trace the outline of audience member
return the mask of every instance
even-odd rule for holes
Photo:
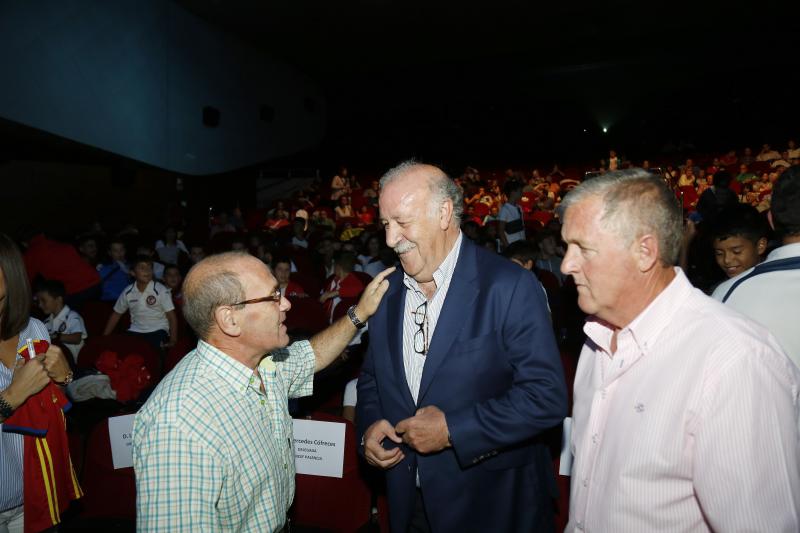
[[[278,287],[283,297],[290,298],[307,297],[308,295],[303,287],[298,283],[291,279],[291,259],[285,256],[276,256],[272,262],[272,271],[278,283]]]
[[[154,248],[156,254],[162,263],[175,265],[179,264],[179,257],[181,253],[188,255],[189,251],[183,242],[178,238],[176,229],[172,227],[167,227],[164,233],[164,239],[156,241]]]
[[[179,268],[177,265],[166,265],[164,274],[163,283],[170,291],[174,307],[179,310],[182,309],[183,303],[183,294],[182,289],[183,277]]]
[[[744,204],[738,204],[722,211],[712,225],[713,249],[716,261],[727,277],[732,278],[753,267],[762,261],[767,245],[767,227],[759,212],[752,206]]]
[[[84,322],[81,316],[64,303],[65,291],[63,283],[55,280],[48,280],[40,284],[37,288],[37,299],[39,307],[47,317],[44,323],[52,342],[60,342],[68,349],[74,362],[77,362],[78,355],[88,336]]]
[[[800,167],[794,166],[783,174],[776,182],[773,190],[771,207],[768,220],[783,244],[768,255],[766,261],[744,272],[722,284],[715,290],[713,297],[764,325],[775,335],[783,348],[796,365],[800,366],[800,331],[796,319],[800,314]]]
[[[135,260],[131,274],[136,281],[123,291],[114,306],[113,311],[107,322],[103,335],[109,335],[114,331],[122,315],[130,310],[131,323],[128,332],[141,337],[145,339],[159,351],[165,347],[169,347],[175,344],[177,340],[177,320],[170,290],[161,283],[153,279],[152,259],[146,256],[140,256]]]
[[[101,280],[101,294],[100,299],[103,301],[111,301],[115,302],[124,289],[131,283],[132,279],[130,275],[131,269],[126,260],[126,244],[118,237],[112,239],[109,243],[108,250],[108,254],[110,261],[97,267]]]
[[[96,238],[93,235],[88,234],[81,236],[78,240],[78,250],[80,255],[83,260],[94,268],[98,263],[98,247]]]
[[[318,301],[324,306],[325,312],[329,322],[333,322],[333,313],[336,306],[342,298],[346,298],[351,299],[359,297],[365,288],[365,284],[359,276],[354,273],[357,261],[355,253],[342,251],[337,253],[334,259],[334,273],[327,282]]]
[[[522,208],[519,205],[522,195],[522,183],[513,179],[505,182],[504,186],[504,190],[507,200],[501,207],[497,218],[498,222],[498,236],[501,242],[502,249],[508,248],[509,244],[526,239]]]
[[[65,478],[76,479],[69,456],[62,414],[55,412],[60,419],[57,424],[37,435],[32,434],[23,426],[37,425],[33,430],[41,430],[41,417],[31,416],[29,410],[38,408],[48,413],[50,409],[60,410],[69,404],[59,389],[51,389],[51,383],[68,383],[73,378],[68,364],[59,347],[50,346],[44,355],[23,357],[29,341],[50,341],[47,330],[41,322],[30,317],[31,291],[26,272],[26,266],[18,248],[8,236],[0,234],[0,474],[0,529],[13,532],[41,531],[57,527],[70,501],[81,496],[80,487],[64,484]],[[46,485],[41,483],[43,466],[56,475],[46,478],[51,482]],[[36,451],[46,445],[50,453],[46,456]],[[14,414],[28,418],[16,422]],[[34,246],[48,246],[40,241]],[[59,503],[54,505],[53,498],[58,498]]]

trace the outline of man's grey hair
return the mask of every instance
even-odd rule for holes
[[[617,234],[623,239],[626,246],[630,246],[634,240],[646,234],[656,235],[659,247],[659,258],[664,265],[675,265],[678,261],[683,235],[683,214],[677,198],[662,179],[642,169],[629,169],[610,172],[585,181],[567,194],[560,206],[562,217],[575,204],[593,197],[599,197],[603,202],[603,211],[600,219],[603,227]]]
[[[191,269],[187,275],[183,288],[184,292],[183,314],[187,322],[201,340],[207,340],[215,321],[214,314],[217,308],[223,305],[231,305],[246,299],[245,290],[236,271],[232,268],[236,262],[251,256],[243,252],[227,252],[205,258]]]
[[[462,218],[464,206],[463,201],[463,192],[449,176],[443,171],[437,167],[430,167],[437,169],[428,176],[429,187],[431,194],[431,208],[433,213],[436,213],[441,203],[448,199],[452,201],[453,206],[452,217],[456,224],[460,224]],[[413,159],[409,159],[388,170],[380,179],[380,186],[381,190],[395,179],[412,171],[419,167],[425,165]]]

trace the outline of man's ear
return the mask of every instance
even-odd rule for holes
[[[237,337],[241,335],[241,327],[233,308],[229,306],[219,306],[214,312],[214,317],[217,328],[228,337]]]
[[[756,249],[757,253],[759,256],[763,255],[766,251],[768,243],[766,237],[761,237],[756,243]]]
[[[453,210],[453,202],[449,198],[442,202],[439,208],[439,217],[440,229],[445,230],[449,229],[450,225],[454,222],[452,218]]]
[[[639,271],[643,273],[650,271],[659,262],[659,245],[658,240],[655,235],[647,234],[637,238],[634,253],[635,253]]]

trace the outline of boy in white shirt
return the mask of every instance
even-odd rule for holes
[[[131,325],[128,332],[142,337],[159,350],[172,346],[177,342],[177,318],[175,312],[170,289],[161,283],[153,279],[153,260],[146,256],[139,256],[134,264],[131,275],[135,278],[135,282],[122,291],[114,306],[114,310],[109,318],[104,331],[105,336],[114,331],[122,315],[128,310],[131,314]]]
[[[74,362],[77,362],[79,352],[83,346],[87,337],[87,333],[84,322],[81,316],[64,303],[65,291],[64,283],[54,280],[49,280],[40,284],[37,291],[38,305],[45,314],[49,315],[45,321],[45,325],[53,342],[61,342],[70,352]]]

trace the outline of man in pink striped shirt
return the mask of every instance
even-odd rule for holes
[[[584,327],[587,337],[575,376],[572,445],[574,457],[568,531],[615,532],[800,531],[800,373],[766,329],[694,289],[676,263],[682,234],[682,211],[664,182],[640,170],[611,172],[583,183],[564,199],[563,237],[568,246],[561,270],[575,279],[580,306],[590,317]]]

